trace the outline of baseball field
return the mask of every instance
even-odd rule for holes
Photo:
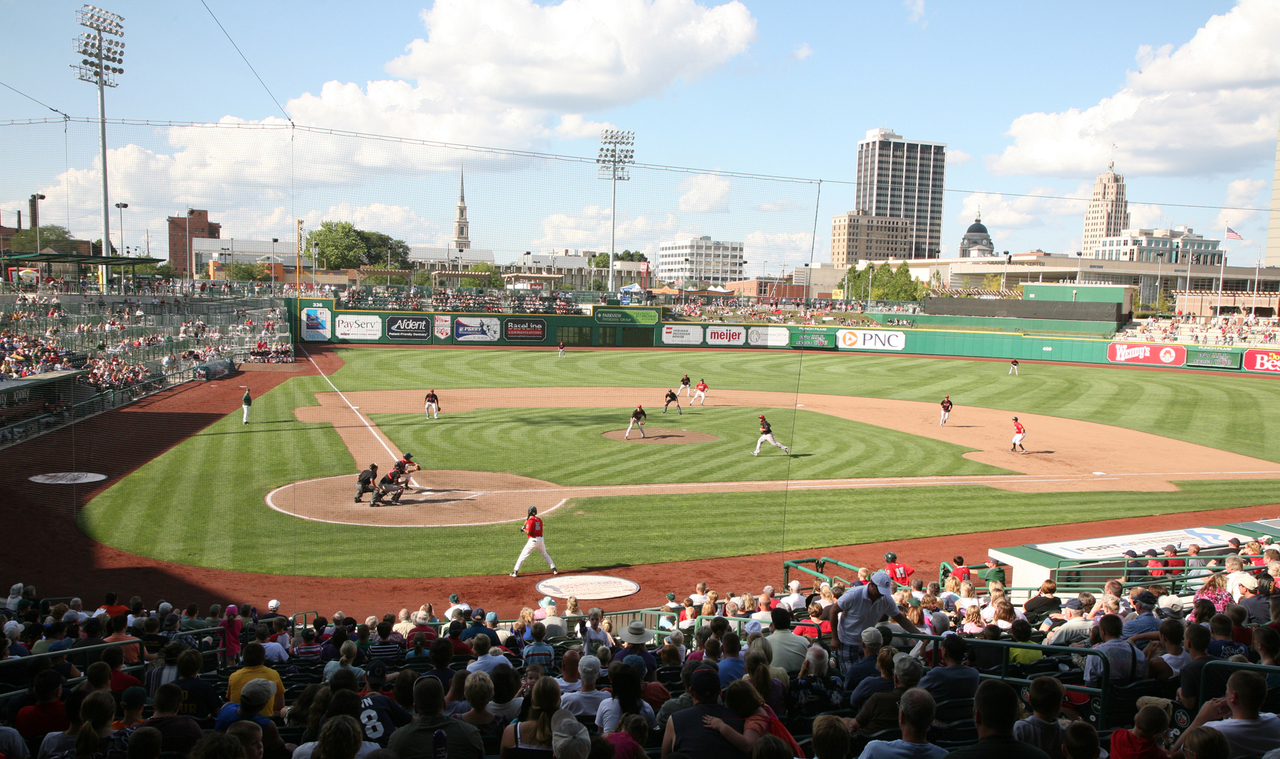
[[[94,498],[78,517],[86,534],[110,546],[159,560],[235,571],[334,577],[442,577],[507,573],[524,542],[514,526],[534,504],[545,516],[548,548],[563,571],[820,548],[908,538],[1274,503],[1280,445],[1270,413],[1280,399],[1280,384],[1260,377],[1027,363],[1015,378],[1001,362],[810,352],[572,351],[561,360],[554,350],[404,349],[337,349],[342,366],[321,376],[294,376],[255,400],[249,426],[234,412],[167,451]],[[405,450],[424,465],[399,505],[374,509],[352,500],[356,472],[375,461],[385,470]],[[686,373],[711,385],[707,404],[662,414],[662,396]],[[618,440],[637,403],[648,410],[647,440]],[[1027,426],[1027,456],[1008,452],[1014,414]],[[754,457],[762,413],[791,455],[766,443]],[[439,392],[443,414],[434,421],[423,417],[422,398],[429,387]],[[938,425],[938,402],[948,393],[956,406],[946,427]],[[546,569],[535,555],[525,571]]]

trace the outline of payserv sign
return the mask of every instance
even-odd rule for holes
[[[746,327],[730,326],[708,326],[706,330],[705,342],[709,345],[725,345],[740,346],[745,344],[747,337],[747,331]]]
[[[897,331],[861,330],[839,330],[837,334],[839,350],[861,350],[900,351],[905,348],[905,333]]]
[[[1170,345],[1110,343],[1108,349],[1108,360],[1114,363],[1132,363],[1171,366],[1183,366],[1186,360],[1186,350],[1184,346]]]
[[[382,335],[382,318],[375,315],[349,314],[339,314],[335,320],[335,334],[339,339],[356,340],[379,340]]]
[[[1252,349],[1245,352],[1244,363],[1244,368],[1249,371],[1273,373],[1280,373],[1280,350],[1268,350]]]

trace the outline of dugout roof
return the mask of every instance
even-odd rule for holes
[[[123,267],[165,262],[165,259],[144,257],[98,256],[87,256],[69,253],[23,253],[1,256],[0,260],[17,264],[68,263],[90,266]]]

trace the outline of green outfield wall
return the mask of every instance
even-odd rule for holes
[[[1069,333],[1110,337],[1116,332],[1115,325],[1110,322],[1067,320],[923,314],[868,313],[864,315],[882,324],[896,319],[909,321],[918,327],[946,327],[981,330],[993,330],[1013,332]]]
[[[882,327],[871,329],[828,326],[663,322],[658,308],[597,307],[592,315],[406,312],[339,309],[332,299],[300,299],[287,302],[294,335],[304,344],[354,344],[554,347],[560,342],[572,347],[596,347],[807,350],[1105,364],[1124,364],[1280,374],[1280,350],[1115,341],[1110,339],[948,329]],[[885,317],[919,319],[917,314]]]

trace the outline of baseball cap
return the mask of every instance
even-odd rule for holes
[[[1149,548],[1144,551],[1144,555],[1154,557],[1158,555],[1158,552],[1153,548]]]
[[[463,623],[459,620],[455,620],[449,623],[449,634],[452,636],[460,634],[463,631],[464,627]]]
[[[1131,550],[1126,550],[1123,555],[1130,558],[1135,558],[1139,555],[1135,551]]]
[[[765,415],[759,415],[760,420],[761,419],[765,419]]]
[[[496,612],[488,612],[485,617],[486,621],[489,622],[496,623],[498,620],[498,616]]]
[[[238,606],[234,604],[226,606],[226,613],[228,617],[238,616],[239,612]]]
[[[1144,590],[1138,594],[1135,600],[1139,603],[1148,606],[1155,606],[1158,602],[1156,596],[1149,591]]]
[[[666,595],[667,600],[672,601],[676,600],[676,596],[674,592],[668,592]]]
[[[1083,610],[1083,605],[1079,598],[1073,598],[1069,599],[1063,604],[1065,608],[1076,610]]]
[[[749,634],[762,631],[762,625],[759,620],[751,619],[744,624],[744,630],[749,636]]]
[[[455,604],[459,602],[459,595],[455,593],[449,596],[449,603]]]
[[[647,674],[647,667],[643,659],[635,654],[630,654],[623,658],[623,664],[631,667],[637,671],[643,679]]]
[[[690,678],[690,690],[702,700],[708,700],[716,698],[720,692],[720,681],[718,673],[709,667],[699,667]]]
[[[147,698],[147,693],[145,688],[138,686],[131,686],[123,691],[121,698],[121,703],[124,708],[134,708],[145,705]]]
[[[485,609],[478,607],[471,610],[471,619],[474,621],[482,621],[485,616]]]
[[[386,682],[387,668],[385,662],[375,659],[365,667],[366,676],[369,680],[371,686],[378,686]]]
[[[180,621],[179,615],[171,613],[164,618],[163,623],[166,627],[178,624]]]
[[[871,583],[876,586],[880,593],[887,595],[892,595],[891,581],[887,573],[883,571],[877,571],[871,575]]]
[[[862,644],[874,647],[883,645],[883,638],[881,634],[877,629],[869,627],[864,629],[861,634]]]
[[[268,604],[268,609],[271,611],[276,611],[280,606],[280,601],[273,598]]]
[[[266,704],[274,697],[276,689],[275,683],[264,678],[255,678],[245,685],[241,690],[240,698],[242,703],[247,702],[251,704]]]
[[[1178,551],[1177,547],[1171,544],[1167,544],[1162,550],[1165,552],[1170,552],[1175,553]]]
[[[1258,580],[1252,575],[1245,575],[1236,580],[1237,584],[1251,590],[1258,588]]]

